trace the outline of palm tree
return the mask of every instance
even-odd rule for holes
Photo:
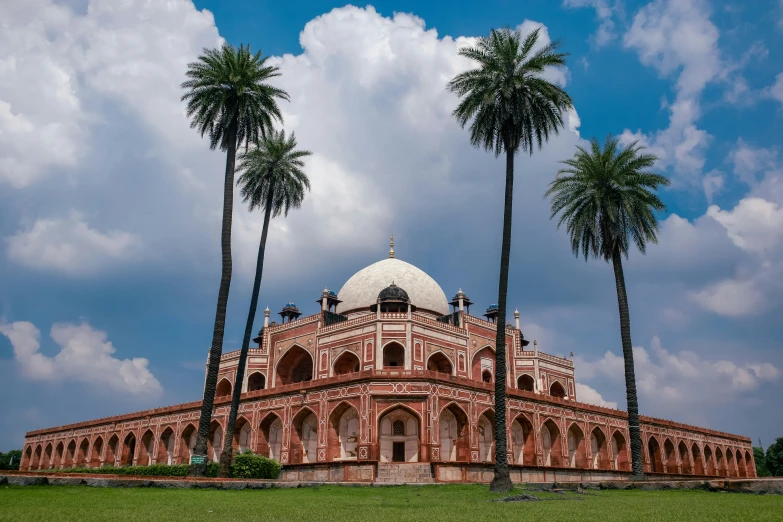
[[[222,268],[212,340],[194,455],[205,456],[216,387],[217,376],[222,350],[226,311],[232,271],[231,246],[231,232],[233,205],[234,173],[237,145],[244,143],[245,147],[265,136],[272,127],[272,120],[283,120],[275,98],[288,100],[288,93],[265,82],[279,74],[277,67],[265,65],[266,59],[261,57],[261,53],[252,54],[248,46],[235,47],[225,43],[220,49],[206,49],[196,62],[189,63],[186,74],[189,79],[180,86],[187,90],[181,99],[187,102],[187,115],[192,118],[191,126],[210,138],[210,148],[214,149],[218,147],[226,153],[221,240]],[[190,474],[204,476],[206,464],[191,465]]]
[[[480,38],[475,47],[461,48],[458,54],[478,62],[478,67],[459,74],[449,82],[448,88],[462,98],[453,114],[463,128],[471,119],[470,138],[472,146],[494,152],[496,156],[506,153],[506,168],[504,212],[498,298],[499,313],[497,322],[495,388],[495,474],[490,487],[491,491],[510,491],[512,487],[507,461],[506,412],[506,306],[511,236],[514,166],[514,156],[520,150],[531,154],[562,127],[564,113],[573,107],[571,99],[563,89],[543,78],[542,74],[548,67],[559,68],[565,65],[566,54],[557,52],[559,42],[554,42],[534,51],[539,35],[538,28],[523,38],[519,32],[506,29],[492,30],[488,38]]]
[[[657,220],[654,212],[665,211],[665,206],[655,193],[659,186],[669,186],[669,180],[664,176],[648,172],[656,160],[655,155],[642,153],[643,148],[634,142],[626,147],[618,144],[618,139],[608,136],[602,148],[597,139],[592,139],[589,151],[579,146],[574,158],[561,162],[567,166],[560,170],[546,192],[546,196],[553,195],[551,206],[551,218],[561,213],[557,228],[564,224],[571,240],[572,251],[577,256],[600,258],[613,264],[620,319],[620,330],[624,360],[627,402],[633,476],[643,477],[642,446],[640,433],[629,312],[622,262],[622,255],[627,256],[632,242],[644,254],[647,242],[657,243]]]
[[[266,242],[270,218],[282,215],[287,216],[290,208],[299,208],[310,185],[308,177],[303,171],[304,163],[302,159],[313,154],[305,150],[296,150],[297,142],[293,132],[287,139],[284,131],[272,131],[271,135],[260,143],[259,147],[248,151],[240,155],[240,162],[238,170],[241,174],[238,180],[244,202],[248,203],[251,211],[257,208],[263,208],[265,212],[262,232],[258,253],[255,277],[249,310],[232,395],[231,407],[225,435],[224,448],[220,458],[220,476],[228,477],[233,448],[233,435],[239,404],[249,346],[252,334],[262,276]]]

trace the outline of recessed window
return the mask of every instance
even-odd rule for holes
[[[403,421],[399,420],[393,422],[392,429],[392,434],[395,436],[404,436],[405,434],[405,426]]]

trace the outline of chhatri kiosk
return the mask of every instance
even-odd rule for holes
[[[282,480],[409,482],[458,481],[491,481],[494,452],[494,390],[497,305],[490,305],[481,317],[470,314],[471,301],[461,288],[450,301],[435,280],[418,268],[395,257],[392,243],[388,258],[359,270],[336,293],[325,288],[317,301],[318,311],[305,317],[293,302],[280,311],[280,323],[270,322],[270,309],[265,309],[264,325],[249,353],[234,441],[237,450],[264,454],[283,463]],[[506,328],[507,441],[513,481],[572,480],[624,478],[630,475],[629,437],[626,412],[579,402],[576,393],[573,359],[546,354],[524,338],[516,311],[514,325]],[[188,462],[194,446],[201,405],[200,401],[29,432],[26,436],[21,470],[65,467]],[[669,421],[641,416],[645,471],[652,475],[755,477],[750,438]],[[239,354],[237,350],[222,355],[208,449],[211,459],[219,459]]]

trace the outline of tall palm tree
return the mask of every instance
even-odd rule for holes
[[[519,32],[505,28],[500,30],[492,30],[488,38],[480,38],[475,47],[461,48],[459,54],[478,63],[478,67],[459,74],[449,82],[448,88],[462,98],[452,114],[463,128],[471,120],[470,139],[473,146],[494,152],[496,156],[506,153],[506,169],[504,211],[498,297],[499,314],[497,322],[495,388],[495,474],[490,487],[491,491],[510,491],[512,487],[508,469],[506,423],[506,306],[511,238],[514,169],[514,156],[520,150],[532,154],[536,147],[541,148],[551,134],[556,134],[563,125],[563,114],[572,107],[571,98],[562,88],[543,78],[542,73],[549,68],[565,67],[566,54],[557,52],[560,43],[554,42],[534,50],[539,37],[539,29],[534,30],[523,38]]]
[[[305,150],[296,150],[297,143],[294,132],[287,138],[284,131],[277,132],[273,130],[268,138],[264,139],[259,146],[240,155],[238,170],[241,174],[237,182],[242,187],[241,192],[244,202],[248,203],[251,211],[257,208],[263,208],[265,212],[261,238],[259,246],[253,290],[232,395],[231,407],[225,435],[224,447],[220,459],[220,476],[228,476],[233,450],[233,435],[239,404],[249,346],[252,334],[262,276],[266,242],[270,219],[281,214],[287,216],[290,209],[301,207],[306,191],[310,189],[309,179],[302,169],[304,165],[303,159],[313,153]]]
[[[562,212],[557,228],[564,224],[571,240],[572,251],[577,256],[600,258],[613,264],[619,309],[621,339],[624,358],[627,403],[633,476],[643,477],[642,452],[628,303],[621,256],[627,257],[632,243],[644,254],[647,242],[657,243],[657,220],[654,212],[665,211],[665,206],[655,193],[659,186],[669,186],[669,180],[665,177],[648,171],[657,159],[653,154],[643,154],[643,148],[634,142],[626,147],[618,144],[618,139],[607,136],[603,148],[595,138],[591,139],[590,151],[579,146],[574,158],[561,162],[567,166],[560,170],[546,192],[546,196],[552,195],[551,218]]]
[[[276,99],[289,99],[286,92],[265,82],[280,74],[277,67],[265,65],[266,57],[262,58],[260,52],[252,54],[249,46],[234,47],[225,43],[220,49],[205,49],[197,61],[188,64],[186,75],[189,79],[180,85],[186,91],[181,100],[187,102],[187,116],[192,118],[191,126],[210,138],[210,149],[218,148],[226,152],[221,239],[222,269],[207,373],[194,455],[205,456],[216,388],[217,376],[222,350],[226,311],[232,271],[231,238],[235,162],[237,146],[244,143],[246,148],[250,142],[256,142],[271,129],[273,120],[283,121]],[[190,474],[205,475],[206,464],[191,465]]]

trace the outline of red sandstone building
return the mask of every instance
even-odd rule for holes
[[[319,298],[320,312],[303,318],[293,302],[283,308],[281,324],[269,323],[269,310],[249,355],[234,442],[238,450],[248,449],[275,458],[284,465],[283,480],[490,481],[494,449],[495,306],[490,306],[482,318],[470,315],[471,300],[460,290],[450,302],[439,285],[422,270],[395,258],[392,249],[390,257],[356,272],[337,294],[326,289]],[[629,437],[626,412],[577,402],[573,360],[543,353],[523,338],[516,311],[516,325],[506,329],[509,459],[513,481],[626,478],[630,473]],[[30,432],[26,436],[21,470],[35,470],[66,467],[188,462],[195,440],[201,402],[195,402]],[[641,417],[645,472],[653,474],[755,477],[755,469],[750,438],[655,418]],[[239,353],[233,351],[222,356],[208,450],[210,458],[219,458]]]

